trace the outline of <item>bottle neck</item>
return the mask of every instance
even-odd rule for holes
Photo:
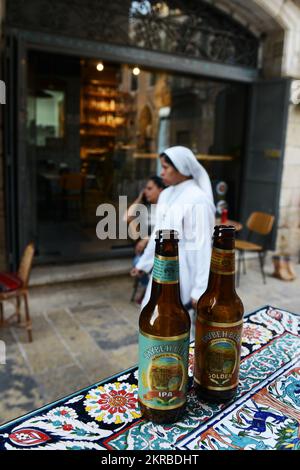
[[[208,290],[212,290],[218,293],[223,296],[230,295],[235,292],[235,256],[234,245],[227,244],[226,248],[224,247],[220,248],[217,244],[214,244],[212,252],[210,271],[208,283]]]
[[[157,243],[156,248],[152,278],[152,284],[151,299],[155,299],[156,302],[181,303],[180,297],[179,274],[179,270],[178,247],[177,243],[171,243],[165,242],[163,243]]]
[[[179,281],[177,284],[173,284],[171,285],[159,283],[152,279],[152,283],[151,298],[156,300],[156,302],[163,303],[174,303],[179,304],[181,303],[180,296]]]

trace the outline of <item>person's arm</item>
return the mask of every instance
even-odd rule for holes
[[[129,206],[128,210],[124,213],[123,220],[129,224],[131,222],[136,218],[136,206],[143,203],[143,198],[144,190],[142,190],[139,195],[133,203]]]
[[[156,222],[150,238],[146,247],[143,254],[135,267],[135,275],[138,275],[138,271],[143,271],[148,273],[152,270],[154,261],[155,249],[155,237],[156,231],[162,228],[162,224],[160,212],[160,208],[162,207],[165,202],[166,197],[166,189],[160,193],[156,208]]]
[[[155,250],[155,234],[154,232],[151,236],[142,256],[136,265],[135,268],[140,271],[144,271],[144,272],[148,273],[152,270],[153,266]]]
[[[140,239],[137,243],[135,247],[135,251],[136,255],[141,255],[144,251],[149,241],[150,237],[147,237],[143,239]]]

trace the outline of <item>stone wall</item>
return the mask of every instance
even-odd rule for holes
[[[290,105],[288,120],[288,124],[282,183],[281,189],[280,206],[279,227],[277,241],[277,249],[280,250],[282,248],[298,258],[300,253],[300,104],[296,105]]]
[[[5,238],[5,223],[4,200],[4,177],[3,172],[4,168],[3,153],[3,124],[4,104],[0,105],[0,271],[5,270],[7,266]],[[5,0],[0,0],[0,54],[3,49],[2,27],[4,15]],[[0,62],[0,79],[3,79],[3,71],[1,68],[1,60]]]
[[[288,119],[284,164],[282,176],[277,240],[276,247],[277,251],[290,252],[299,262],[300,258],[300,105],[290,104]],[[252,0],[258,5],[264,8],[277,23],[278,27],[272,31],[268,32],[264,45],[264,52],[263,73],[265,78],[288,76],[295,79],[300,79],[300,1],[296,0],[276,0],[272,3],[265,0]]]
[[[290,77],[294,79],[300,79],[300,0],[206,0],[226,12],[248,27],[255,34],[264,37],[262,52],[262,60],[260,64],[264,78]],[[300,247],[300,104],[296,105],[290,105],[284,163],[281,185],[281,192],[279,212],[279,227],[277,241],[277,250],[281,246],[299,259]],[[282,245],[282,236],[286,237]]]
[[[266,37],[263,44],[263,58],[262,69],[263,77],[267,79],[275,77],[280,77],[282,74],[283,57],[284,49],[284,31],[280,30],[276,30],[269,33]]]

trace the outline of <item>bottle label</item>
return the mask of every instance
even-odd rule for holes
[[[180,407],[185,403],[187,390],[188,378],[189,338],[189,333],[184,334],[176,337],[156,337],[140,332],[139,339],[139,400],[147,407],[157,410],[172,410]]]
[[[239,370],[241,347],[243,320],[233,323],[222,323],[210,322],[197,317],[196,327],[195,364],[194,378],[196,382],[208,390],[223,391],[232,389],[238,387]]]
[[[223,275],[231,275],[235,273],[235,250],[224,250],[216,248],[213,248],[212,253],[210,270],[215,273]]]
[[[179,281],[179,268],[178,257],[166,257],[159,255],[155,255],[154,261],[153,272],[153,278],[157,283],[168,284],[177,284]]]

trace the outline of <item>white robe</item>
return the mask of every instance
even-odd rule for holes
[[[184,305],[188,304],[192,298],[198,300],[202,293],[206,290],[209,272],[211,255],[212,239],[215,217],[213,206],[208,200],[206,194],[198,186],[192,178],[177,185],[168,187],[161,193],[157,204],[156,213],[156,224],[148,244],[141,258],[136,266],[140,271],[150,272],[153,266],[155,251],[155,232],[160,229],[174,229],[178,231],[180,236],[179,247],[179,261],[180,283],[181,300]],[[142,304],[142,309],[146,304],[150,298],[152,282],[151,276]]]

